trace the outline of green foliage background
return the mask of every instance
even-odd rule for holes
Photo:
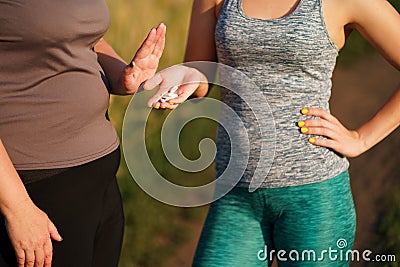
[[[153,199],[140,190],[131,177],[123,161],[118,174],[119,182],[123,197],[126,221],[126,225],[123,249],[120,263],[120,267],[136,266],[166,266],[166,262],[190,236],[190,229],[186,226],[192,222],[201,220],[205,215],[207,207],[189,209],[172,207],[161,203]],[[191,1],[183,0],[166,1],[162,0],[150,0],[146,1],[130,0],[110,0],[108,3],[111,15],[110,28],[105,38],[125,60],[129,61],[151,28],[163,21],[167,26],[167,39],[165,51],[159,65],[160,69],[182,62],[187,37],[187,33],[190,17]],[[191,174],[183,173],[171,166],[163,155],[160,143],[160,126],[169,111],[155,111],[151,113],[146,132],[146,139],[149,155],[157,169],[161,174],[177,183],[185,183],[185,181],[201,181],[205,182],[213,178],[212,166],[199,174]],[[199,120],[191,123],[183,130],[181,137],[182,150],[188,158],[196,158],[198,153],[193,147],[204,137],[213,137],[215,130],[214,124]],[[120,135],[124,112],[131,97],[119,97],[113,96],[111,101],[110,116]]]
[[[178,248],[182,247],[191,235],[188,225],[202,220],[206,213],[207,207],[189,209],[172,207],[161,203],[146,195],[136,184],[131,177],[123,160],[118,175],[119,182],[123,196],[126,220],[125,235],[120,267],[135,266],[166,266],[167,260],[175,254]],[[167,38],[165,51],[161,60],[159,70],[175,64],[182,62],[184,53],[190,16],[192,0],[107,0],[111,15],[110,28],[105,38],[126,61],[130,60],[150,29],[163,21],[167,26]],[[212,166],[203,172],[196,174],[183,173],[170,165],[163,155],[160,143],[160,126],[169,111],[152,111],[146,133],[146,140],[150,156],[159,172],[173,181],[180,183],[205,183],[213,178],[213,170]],[[214,138],[216,124],[209,121],[203,120],[197,120],[186,126],[181,136],[181,148],[186,156],[193,159],[199,156],[197,148],[200,139],[207,137]],[[371,53],[372,49],[358,34],[352,34],[348,44],[342,52],[339,61],[349,64],[367,53]],[[111,100],[110,116],[120,135],[124,113],[131,97],[119,97],[113,96]],[[387,222],[398,221],[397,225],[390,223],[383,224],[383,232],[394,231],[398,239],[400,231],[400,216],[398,210],[394,209],[388,216]],[[400,240],[394,240],[389,249],[399,249]],[[398,9],[400,4],[397,0],[391,1]],[[392,232],[387,237],[393,236]]]

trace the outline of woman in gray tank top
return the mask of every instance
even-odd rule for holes
[[[223,63],[245,74],[262,91],[262,96],[250,106],[237,94],[225,89],[221,90],[221,101],[235,111],[247,129],[247,135],[241,135],[234,129],[229,133],[219,128],[217,139],[216,169],[218,178],[223,173],[230,160],[236,156],[230,146],[243,147],[250,143],[247,167],[236,187],[220,199],[212,203],[198,246],[193,266],[264,266],[276,256],[280,266],[349,266],[355,230],[355,212],[349,182],[347,157],[356,157],[374,146],[400,125],[400,87],[375,116],[355,130],[346,129],[329,111],[329,103],[332,75],[338,53],[350,32],[356,29],[379,50],[393,66],[400,70],[400,15],[387,1],[337,0],[194,0],[185,61],[207,61]],[[168,68],[146,83],[145,88],[151,88],[163,81],[161,88],[148,102],[149,107],[174,109],[190,96],[205,97],[208,91],[208,83],[198,83],[207,79],[200,71],[186,66]],[[257,178],[257,168],[268,163],[263,161],[261,143],[269,141],[268,131],[263,133],[259,121],[271,119],[267,117],[254,116],[253,110],[267,105],[270,109],[275,123],[275,156],[267,175]],[[166,102],[159,100],[160,95],[169,89],[173,82],[181,86],[176,92],[179,96]],[[258,189],[249,193],[253,179],[260,181]],[[239,136],[231,145],[228,133]],[[324,254],[330,250],[336,250],[336,254]],[[226,122],[226,115],[223,109],[221,116]],[[222,75],[221,80],[233,79]]]

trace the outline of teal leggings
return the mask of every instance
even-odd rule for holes
[[[277,259],[279,266],[349,266],[355,231],[355,211],[350,186],[348,173],[347,171],[335,177],[318,183],[297,186],[280,188],[261,188],[250,194],[246,188],[235,188],[221,199],[211,204],[209,212],[198,245],[193,266],[198,267],[241,267],[270,266],[273,258]]]

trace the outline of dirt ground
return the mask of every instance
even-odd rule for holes
[[[355,248],[361,250],[368,249],[374,251],[383,240],[376,232],[377,222],[383,211],[383,201],[393,188],[399,185],[400,145],[400,130],[398,129],[378,145],[363,155],[355,159],[351,159],[350,173],[353,193],[357,215],[357,230]],[[356,128],[363,122],[369,119],[389,97],[394,91],[400,80],[400,74],[377,54],[350,66],[339,66],[334,73],[334,85],[331,102],[332,113],[337,116],[348,128]],[[192,238],[168,261],[163,266],[174,267],[181,267],[190,266],[195,250],[203,222],[186,225],[192,232]],[[354,263],[350,266],[368,266],[365,262]]]

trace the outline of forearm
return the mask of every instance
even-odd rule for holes
[[[126,94],[126,91],[120,79],[122,75],[127,64],[114,50],[103,38],[95,45],[94,49],[98,56],[98,60],[105,73],[110,85],[110,93],[115,94]]]
[[[0,210],[7,219],[11,215],[16,206],[24,202],[31,201],[29,196],[11,161],[0,138],[0,203]]]
[[[366,151],[378,143],[387,136],[393,131],[400,125],[400,84],[396,92],[378,112],[366,123],[360,127],[357,131],[362,142],[363,151],[362,152]]]

